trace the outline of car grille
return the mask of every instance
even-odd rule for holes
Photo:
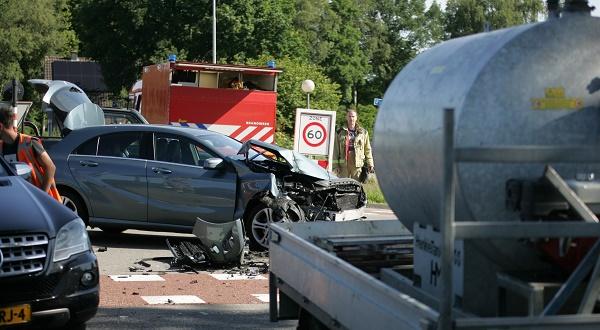
[[[359,195],[357,194],[347,194],[339,195],[339,193],[336,197],[337,204],[340,210],[347,210],[354,209],[359,207]]]
[[[6,279],[7,283],[3,283],[2,292],[0,295],[0,305],[23,301],[24,302],[38,299],[42,299],[53,296],[55,290],[59,284],[61,277],[60,273],[44,276],[28,276]]]
[[[35,273],[43,270],[46,260],[48,248],[48,239],[46,235],[42,234],[28,234],[26,235],[0,236],[0,249],[2,256],[0,263],[0,278]]]

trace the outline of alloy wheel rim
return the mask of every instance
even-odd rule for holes
[[[286,219],[279,219],[279,221],[273,221],[273,210],[270,208],[263,208],[255,214],[252,220],[252,234],[255,241],[263,247],[268,248],[268,244],[271,235],[270,226],[271,223],[277,223],[286,222]]]
[[[62,197],[62,204],[71,210],[75,213],[78,214],[78,212],[76,204],[75,205],[74,201],[67,197],[63,196],[60,196]]]

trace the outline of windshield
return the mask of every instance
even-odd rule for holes
[[[235,156],[243,145],[242,143],[234,139],[224,135],[218,134],[203,134],[201,135],[197,135],[198,140],[204,145],[219,153],[221,156],[226,157]],[[251,151],[251,155],[256,155],[256,151]]]

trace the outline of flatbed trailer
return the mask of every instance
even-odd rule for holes
[[[391,324],[400,329],[433,328],[438,314],[435,310],[405,293],[402,293],[378,279],[382,274],[369,274],[327,250],[324,242],[329,241],[335,248],[354,247],[357,255],[381,246],[397,256],[407,256],[412,259],[412,249],[402,247],[408,241],[412,242],[412,234],[398,221],[359,221],[339,223],[333,222],[317,222],[274,225],[270,247],[270,316],[272,321],[298,318],[300,309],[315,317],[326,327],[336,329],[389,329]],[[397,265],[387,268],[387,273],[395,269],[406,269],[412,266],[402,258],[396,258]],[[380,260],[373,263],[394,263],[394,260]],[[318,236],[321,247],[312,243]],[[393,246],[404,249],[403,253]],[[369,261],[367,257],[359,261]],[[355,257],[354,263],[361,258]],[[276,299],[279,292],[279,303]]]

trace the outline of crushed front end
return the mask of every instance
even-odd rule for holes
[[[307,221],[323,220],[328,221],[336,221],[357,220],[362,218],[367,200],[366,195],[362,186],[359,182],[353,179],[345,178],[333,178],[329,180],[322,180],[314,181],[306,179],[287,177],[282,186],[282,190],[303,209]]]

